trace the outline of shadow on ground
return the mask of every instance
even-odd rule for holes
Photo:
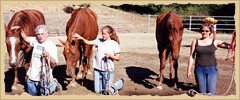
[[[126,72],[129,78],[135,83],[140,84],[149,89],[151,89],[157,86],[157,84],[152,83],[148,80],[150,80],[158,81],[159,80],[158,75],[158,74],[151,70],[147,68],[140,67],[134,66],[130,66],[125,68],[126,70]],[[191,83],[178,82],[177,85],[178,85],[178,89],[176,89],[178,92],[180,88],[183,91],[187,91],[191,89],[197,90],[196,85],[195,85]],[[175,80],[171,79],[164,78],[163,83],[164,84],[165,84],[169,87],[174,87],[174,81]]]
[[[15,73],[14,72],[14,68],[9,68],[7,72],[6,70],[5,74],[4,72],[5,76],[4,80],[5,86],[5,92],[12,92],[12,89],[11,88],[13,84]],[[26,86],[25,75],[26,77],[26,72],[24,68],[25,67],[19,67],[17,71],[18,71],[18,79],[19,83],[25,87]],[[26,92],[26,88],[24,88],[25,90]]]
[[[62,86],[63,90],[67,90],[67,86],[71,80],[71,78],[71,77],[66,75],[66,65],[58,65],[54,67],[53,72],[53,77],[57,79],[58,81]],[[85,78],[83,82],[83,86],[87,88],[89,90],[94,91],[94,83],[93,81],[86,78]],[[80,84],[82,83],[82,79],[76,81]],[[78,72],[78,68],[77,67],[75,72]],[[65,79],[67,78],[70,79],[70,80]]]

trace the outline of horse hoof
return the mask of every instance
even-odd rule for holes
[[[76,78],[77,80],[82,79],[82,74],[77,74]]]
[[[163,89],[162,86],[157,86],[158,89],[161,90]]]
[[[15,85],[14,85],[10,88],[13,90],[18,90],[18,87]]]
[[[73,87],[76,87],[77,83],[78,82],[69,82],[71,83],[67,86]]]
[[[89,71],[88,70],[87,75],[92,75],[92,73],[93,72]]]

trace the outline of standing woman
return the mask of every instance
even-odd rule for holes
[[[202,37],[193,41],[192,41],[188,63],[187,74],[187,78],[190,78],[191,76],[191,69],[194,62],[195,60],[195,68],[194,72],[196,80],[198,86],[199,92],[205,94],[216,95],[216,84],[218,76],[218,72],[217,63],[215,55],[215,51],[216,51],[218,47],[227,49],[228,48],[230,47],[229,44],[220,40],[216,40],[210,37],[210,36],[213,31],[212,25],[208,23],[204,23],[200,28],[201,33]]]
[[[110,94],[114,94],[118,92],[117,91],[123,87],[123,82],[124,82],[123,78],[115,83],[113,85],[114,75],[114,62],[115,60],[118,61],[120,60],[120,53],[119,40],[117,35],[112,27],[107,25],[102,28],[102,38],[101,38],[91,41],[85,39],[81,36],[77,34],[74,34],[75,39],[76,38],[84,41],[84,43],[91,45],[95,45],[95,46],[97,49],[97,51],[93,60],[94,76],[94,89],[96,93]]]

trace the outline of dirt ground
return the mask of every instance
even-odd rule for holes
[[[196,89],[195,85],[196,85],[194,77],[188,79],[186,78],[187,60],[189,54],[191,41],[201,36],[195,33],[189,34],[185,30],[183,37],[180,55],[179,62],[178,72],[179,80],[179,90],[174,89],[171,85],[171,81],[169,79],[169,64],[166,66],[164,75],[165,77],[162,91],[156,88],[157,81],[157,77],[159,73],[159,66],[158,51],[156,47],[157,46],[154,33],[128,33],[130,34],[123,33],[119,33],[121,53],[121,59],[119,62],[115,61],[115,82],[122,77],[125,79],[124,88],[119,91],[119,95],[125,96],[140,95],[149,95],[170,96],[184,94],[190,89]],[[55,68],[53,74],[63,86],[63,91],[54,93],[53,95],[89,95],[87,94],[99,95],[94,93],[93,84],[93,75],[87,75],[87,78],[84,82],[83,87],[79,84],[75,87],[70,87],[66,85],[70,82],[66,79],[65,70],[65,60],[62,54],[63,47],[58,47],[58,51],[59,63]],[[217,84],[217,95],[222,95],[226,92],[228,87],[231,85],[230,90],[225,95],[236,95],[236,85],[234,80],[232,84],[230,84],[233,71],[232,70],[233,63],[232,60],[225,60],[227,54],[227,50],[219,48],[216,53],[217,60],[218,64],[218,72],[219,72]],[[5,59],[6,66],[5,67],[5,95],[14,95],[16,94],[21,95],[24,91],[23,81],[18,85],[20,90],[10,90],[12,78],[11,73],[12,73],[12,69],[8,67],[7,59]],[[230,43],[231,35],[223,34],[218,34],[217,38]],[[64,40],[67,37],[63,36],[54,36],[49,38],[57,44],[59,44],[58,39],[60,38]],[[20,71],[24,72],[25,71],[20,68]],[[77,82],[81,83],[81,80]],[[193,67],[192,72],[193,72]]]

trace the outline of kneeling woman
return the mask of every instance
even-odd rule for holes
[[[120,52],[119,41],[118,37],[114,31],[114,29],[110,26],[107,25],[102,28],[102,38],[101,38],[91,41],[85,39],[78,34],[75,33],[74,36],[76,38],[84,41],[84,43],[91,45],[95,45],[95,46],[97,49],[97,51],[93,60],[94,74],[94,89],[96,93],[111,94],[115,94],[120,89],[122,89],[124,81],[122,77],[120,80],[113,84],[114,76],[114,60],[119,61],[120,59]]]
[[[215,52],[217,49],[217,47],[223,48],[227,49],[230,48],[229,44],[220,40],[216,40],[210,37],[211,33],[215,31],[216,31],[216,27],[214,27],[212,28],[211,24],[205,23],[200,28],[201,33],[202,37],[193,41],[191,45],[190,54],[188,63],[187,74],[187,78],[190,78],[191,76],[191,68],[195,60],[195,70],[194,70],[196,81],[198,86],[199,92],[205,94],[216,95],[216,84],[218,76],[218,72],[217,61],[215,56]]]

